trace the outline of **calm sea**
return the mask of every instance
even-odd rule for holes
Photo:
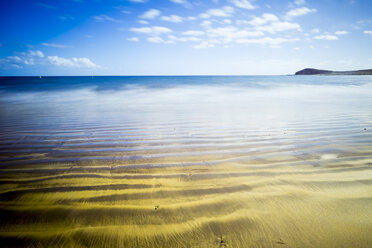
[[[372,146],[372,76],[140,76],[126,77],[0,77],[0,161],[3,166],[49,162],[110,159],[119,160],[134,159],[125,155],[126,151],[138,151],[138,157],[168,156],[173,148],[177,148],[177,155],[186,153],[188,148],[211,147],[204,152],[210,154],[221,153],[232,154],[238,150],[233,147],[242,143],[251,145],[241,152],[255,150],[255,146],[267,152],[265,157],[282,152],[309,154],[334,154],[330,158],[337,158],[342,154],[360,147]],[[371,158],[372,152],[362,155]],[[78,155],[82,151],[86,152],[84,156]],[[224,147],[216,150],[216,146]]]

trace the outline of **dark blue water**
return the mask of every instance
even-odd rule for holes
[[[82,88],[92,88],[95,90],[118,90],[132,86],[144,86],[154,88],[162,88],[173,87],[181,85],[237,85],[249,87],[267,87],[285,84],[290,85],[302,84],[303,85],[361,85],[372,82],[372,76],[93,76],[79,76],[77,77],[0,77],[0,90],[13,91],[45,91],[72,90]]]

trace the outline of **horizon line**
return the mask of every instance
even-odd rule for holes
[[[142,75],[138,74],[134,74],[132,75],[44,75],[46,76],[40,75],[9,75],[1,76],[0,74],[0,77],[132,77],[130,76],[137,77],[154,77],[158,76],[161,77],[165,77],[170,76],[168,77],[177,76],[184,77],[191,76],[189,77],[196,76],[287,76],[296,75],[294,74],[189,74],[191,75],[183,74],[150,74]]]

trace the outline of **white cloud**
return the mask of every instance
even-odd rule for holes
[[[201,42],[199,41],[203,40],[198,37],[193,36],[189,35],[182,37],[178,37],[174,35],[167,35],[165,38],[164,36],[162,37],[158,35],[154,34],[146,39],[148,40],[146,41],[153,43],[157,43],[172,44],[176,42]],[[133,41],[138,41],[138,38],[136,37],[132,38],[127,40]],[[135,38],[135,40],[133,39]]]
[[[195,37],[191,36],[193,37],[181,38],[185,41],[193,41],[194,42],[202,40],[201,39],[197,37]]]
[[[311,33],[315,33],[313,34],[318,33],[321,31],[317,28],[315,28],[311,30]]]
[[[148,21],[142,20],[138,20],[138,23],[145,25],[148,25],[150,23]]]
[[[153,36],[155,37],[151,37],[147,38],[148,41],[154,43],[163,43],[165,42],[162,38],[158,36]]]
[[[222,39],[222,42],[226,43],[227,42],[232,42],[238,39],[255,36],[261,36],[265,34],[261,31],[254,31],[240,30],[237,28],[233,26],[228,26],[230,27],[221,27],[212,29],[212,28],[207,30],[208,36]]]
[[[201,41],[201,39],[197,37],[192,36],[186,37],[178,37],[171,35],[169,35],[168,38],[172,41],[176,41],[185,42],[190,41],[194,42]]]
[[[186,18],[188,19],[186,20],[194,21],[192,20],[196,20],[196,17],[192,16],[190,16]]]
[[[128,41],[137,42],[139,41],[139,38],[137,37],[130,37],[132,38],[127,38]]]
[[[23,60],[18,56],[8,56],[8,58],[14,61],[20,62]]]
[[[18,56],[9,56],[5,59],[2,59],[2,61],[5,60],[4,61],[6,60],[10,62],[21,63],[22,61],[22,59]]]
[[[310,13],[314,13],[318,11],[315,9],[311,9],[304,7],[301,8],[299,8],[291,10],[288,12],[287,13],[285,17],[288,20],[292,19],[292,18],[305,15]]]
[[[27,52],[18,53],[18,55],[14,56],[9,56],[5,58],[0,59],[0,64],[3,64],[14,67],[22,67],[19,65],[32,65],[37,64],[42,62],[45,56],[42,51],[36,50],[31,50]]]
[[[85,58],[72,58],[70,59],[57,56],[48,56],[47,59],[49,63],[56,66],[72,68],[96,68],[99,67],[90,60],[91,59]]]
[[[22,62],[26,65],[34,65],[35,63],[35,59],[31,58],[32,59],[26,59]]]
[[[250,21],[247,22],[248,24],[256,26],[259,25],[263,25],[269,22],[274,22],[279,20],[277,16],[273,14],[267,13],[266,13],[261,16],[263,17],[255,17]]]
[[[119,22],[119,21],[109,16],[103,14],[98,16],[93,16],[94,20],[98,22],[108,21],[115,22]]]
[[[157,43],[172,44],[176,42],[197,42],[201,41],[201,39],[197,37],[189,35],[187,35],[183,37],[178,37],[173,35],[169,35],[165,37],[164,36],[162,37],[158,35],[154,34],[153,35],[147,38],[147,40],[148,42]],[[191,34],[190,32],[189,34]]]
[[[261,31],[265,31],[271,33],[275,33],[289,30],[293,30],[302,31],[300,25],[296,23],[286,22],[273,22],[268,25],[264,26],[257,26],[256,29]]]
[[[324,34],[326,35],[319,35],[314,37],[314,39],[323,40],[338,40],[338,37],[334,35]]]
[[[160,11],[156,9],[151,9],[143,13],[140,17],[140,18],[145,19],[153,19],[155,18],[161,14],[161,11]]]
[[[16,64],[11,64],[10,66],[15,68],[20,69],[23,67]],[[0,60],[1,62],[1,58]]]
[[[297,5],[303,5],[307,2],[304,0],[296,0],[293,2]]]
[[[365,34],[367,34],[372,35],[372,30],[366,30],[362,32]]]
[[[335,34],[338,35],[344,35],[348,34],[348,31],[336,31]]]
[[[41,43],[41,45],[50,47],[59,48],[67,48],[71,46],[61,44],[51,43]]]
[[[225,17],[232,16],[230,15],[234,12],[234,8],[233,8],[229,6],[224,6],[224,7],[217,9],[211,9],[207,10],[207,12],[200,14],[200,17],[206,19],[212,17],[212,16],[217,17]]]
[[[208,20],[204,20],[206,21],[203,21],[200,25],[205,28],[207,28],[211,26],[212,22]]]
[[[57,56],[48,56],[46,57],[42,51],[37,50],[35,51],[31,50],[27,52],[22,52],[15,56],[9,56],[3,59],[0,59],[0,64],[5,64],[5,65],[17,68],[22,68],[21,64],[22,65],[40,65],[51,64],[56,66],[72,68],[99,68],[101,67],[93,63],[90,59],[86,58],[72,58],[70,59]]]
[[[157,26],[153,26],[151,27],[133,28],[131,28],[128,30],[136,33],[140,33],[153,35],[157,35],[161,34],[168,33],[172,32],[172,30],[166,27]]]
[[[253,39],[243,39],[237,40],[237,43],[247,43],[256,44],[273,45],[278,45],[282,43],[289,42],[297,41],[300,39],[291,39],[279,38],[263,37],[265,38]]]
[[[202,41],[200,44],[192,46],[197,49],[202,49],[214,47],[214,45],[206,41]]]
[[[255,9],[255,7],[247,0],[231,0],[231,1],[236,7],[246,9]]]
[[[265,37],[264,38],[254,39],[243,39],[237,40],[237,43],[254,44],[261,44],[266,45],[277,46],[283,43],[290,42],[298,41],[300,39],[294,38],[296,39],[277,38]]]
[[[32,57],[38,57],[43,58],[44,56],[43,52],[39,51],[40,50],[34,51],[30,50],[28,54]]]
[[[191,3],[186,0],[169,0],[174,3],[183,5],[188,8],[191,7]]]
[[[162,15],[161,20],[166,21],[172,22],[175,23],[179,23],[183,21],[181,17],[176,15],[171,15],[169,16],[163,16]]]
[[[193,30],[189,30],[181,33],[184,35],[191,36],[200,36],[204,34],[204,32],[202,31]]]

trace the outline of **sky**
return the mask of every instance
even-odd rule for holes
[[[290,74],[307,67],[336,70],[372,69],[372,1],[368,0],[177,0],[1,0],[0,5],[0,76],[56,75],[273,75]]]

